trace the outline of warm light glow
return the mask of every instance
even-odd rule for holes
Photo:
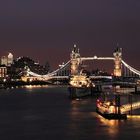
[[[134,102],[136,103],[132,103],[132,107],[131,104],[127,104],[123,105],[122,106],[120,109],[122,113],[123,113],[127,112],[131,110],[131,106],[133,110],[135,109],[139,109],[140,107],[140,102]]]
[[[70,85],[74,86],[75,87],[90,87],[91,85],[94,86],[93,82],[92,84],[91,82],[89,78],[88,78],[84,75],[77,75],[73,76],[70,80]]]
[[[115,113],[115,106],[110,106],[109,109],[110,114],[111,113]]]
[[[140,119],[140,115],[127,115],[127,118],[132,119]]]

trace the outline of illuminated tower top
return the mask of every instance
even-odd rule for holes
[[[13,54],[11,53],[9,53],[7,57],[8,62],[8,66],[10,66],[13,62]]]
[[[12,59],[13,58],[13,54],[11,53],[9,53],[8,56],[9,59]]]
[[[122,56],[122,48],[116,48],[113,54],[115,56],[113,57],[117,57],[121,58]]]
[[[74,46],[74,47],[71,54],[71,59],[75,59],[80,57],[79,48],[78,49],[75,43]]]

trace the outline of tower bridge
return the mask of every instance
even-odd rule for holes
[[[27,76],[30,76],[35,77],[38,79],[44,80],[47,81],[53,79],[68,79],[70,76],[79,75],[81,71],[81,66],[84,60],[85,61],[93,61],[95,60],[100,61],[113,61],[114,63],[113,76],[116,77],[122,77],[125,75],[127,75],[126,73],[124,74],[124,72],[128,72],[130,74],[134,75],[138,77],[140,77],[140,71],[134,68],[125,62],[122,58],[122,50],[121,48],[117,48],[114,52],[112,57],[99,57],[95,55],[96,56],[90,57],[85,57],[81,56],[78,48],[77,48],[75,44],[74,47],[70,55],[70,60],[66,63],[62,65],[60,65],[60,67],[52,72],[49,73],[45,75],[40,75],[31,71],[28,69],[26,70]],[[136,109],[140,108],[140,102],[134,102],[136,103],[122,105],[120,109],[121,112],[123,113]],[[106,78],[110,79],[113,77],[111,76],[95,76],[93,75],[89,77],[92,78]],[[129,82],[131,81],[126,81],[126,84],[136,84],[134,83]],[[125,83],[123,80],[123,84]],[[122,81],[117,81],[120,82]]]
[[[76,75],[78,75],[79,74],[81,70],[81,66],[84,60],[85,61],[91,61],[98,60],[100,61],[107,60],[105,61],[110,60],[114,62],[114,64],[113,75],[115,77],[119,77],[127,75],[129,75],[125,73],[127,72],[128,73],[139,77],[140,75],[140,71],[127,64],[122,58],[122,50],[121,48],[117,48],[114,52],[112,57],[99,57],[95,55],[96,56],[90,57],[85,57],[81,56],[79,50],[75,44],[74,47],[70,55],[70,60],[65,63],[66,64],[60,65],[60,67],[52,72],[49,73],[45,75],[40,75],[31,71],[29,70],[31,69],[27,69],[26,72],[28,76],[33,76],[37,78],[42,78],[43,80],[47,80],[55,78],[59,78],[58,77],[63,79],[64,78],[69,78],[69,76]],[[98,78],[109,78],[111,77],[105,76],[98,76]],[[95,78],[97,76],[91,76],[91,78]]]

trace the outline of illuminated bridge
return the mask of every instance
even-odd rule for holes
[[[83,62],[84,61],[96,61],[96,60],[100,61],[105,60],[105,61],[109,60],[114,61],[114,68],[113,73],[115,77],[118,77],[132,75],[139,77],[140,75],[140,71],[127,64],[122,58],[122,49],[118,49],[118,48],[114,51],[113,56],[114,57],[99,57],[95,56],[91,57],[81,57],[78,49],[75,44],[73,51],[72,49],[72,51],[70,56],[70,60],[68,61],[64,64],[64,63],[57,69],[56,70],[45,75],[40,75],[31,71],[30,71],[29,67],[27,70],[26,68],[26,72],[27,76],[32,76],[37,78],[38,79],[47,80],[45,81],[55,78],[53,79],[57,78],[62,79],[69,78],[69,76],[74,75],[78,75],[79,73],[79,69]],[[94,76],[90,76],[90,78],[107,78],[111,79],[113,77],[109,76],[96,76],[92,75]]]

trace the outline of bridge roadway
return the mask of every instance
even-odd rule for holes
[[[46,79],[52,76],[54,76],[60,71],[64,69],[68,66],[70,65],[71,60],[69,60],[69,61],[61,66],[61,67],[54,71],[45,75],[40,75],[31,71],[30,71],[29,67],[27,70],[27,74],[37,77],[43,78],[47,78]],[[92,57],[83,57],[77,58],[79,62],[89,60],[114,60],[114,57],[99,57],[96,56]],[[125,62],[126,61],[121,60],[121,63],[133,73],[139,76],[140,76],[140,71],[137,70],[132,67]]]
[[[81,61],[92,60],[114,60],[114,57],[99,57],[96,56],[92,57],[81,57],[80,59]]]
[[[41,77],[45,80],[56,79],[68,79],[70,77],[68,76],[49,76],[47,77]],[[112,76],[88,76],[92,79],[100,79],[104,78],[108,79],[112,79]]]

